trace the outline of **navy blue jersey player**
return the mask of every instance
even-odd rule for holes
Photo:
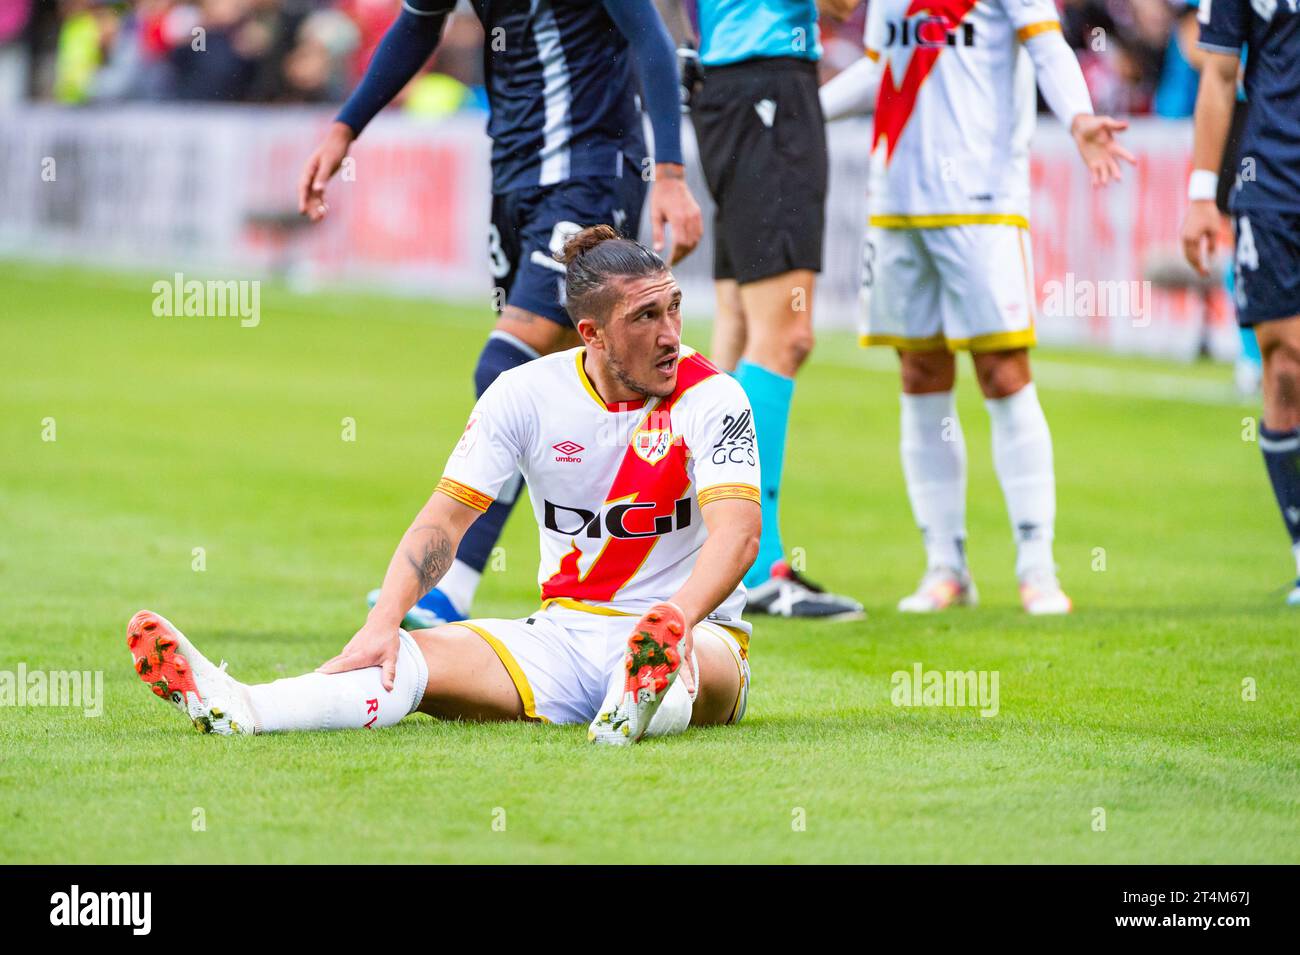
[[[505,290],[504,303],[473,374],[478,396],[503,372],[541,355],[578,345],[580,341],[560,301],[565,269],[553,257],[570,235],[595,224],[609,224],[635,238],[649,178],[654,247],[662,250],[666,224],[674,246],[667,258],[674,263],[699,243],[701,212],[685,185],[680,142],[680,103],[675,51],[668,32],[650,0],[472,0],[485,31],[484,66],[489,101],[493,200],[487,252],[493,287]],[[363,128],[423,66],[439,42],[444,22],[457,0],[404,0],[399,16],[380,43],[363,79],[304,168],[299,189],[300,211],[317,222],[328,212],[324,190]],[[407,625],[421,628],[467,617],[476,586],[520,488],[517,480],[464,535],[451,571],[411,612]],[[654,137],[654,165],[649,167],[636,94],[640,92]]]
[[[1300,0],[1200,0],[1200,47],[1206,53],[1195,112],[1194,170],[1189,185],[1190,206],[1183,230],[1184,252],[1190,262],[1206,275],[1220,220],[1213,200],[1235,100],[1241,51],[1245,49],[1244,84],[1248,105],[1229,205],[1235,236],[1235,294],[1239,322],[1255,329],[1263,361],[1264,410],[1259,439],[1268,473],[1291,540],[1297,564],[1297,584],[1289,593],[1287,603],[1300,607]]]

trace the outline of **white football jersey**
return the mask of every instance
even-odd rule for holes
[[[872,140],[869,202],[872,226],[903,228],[974,224],[1027,224],[1029,196],[1029,144],[1036,118],[1036,89],[1033,65],[1022,44],[1037,33],[1061,29],[1054,0],[870,0],[865,37],[866,54],[883,62]]]
[[[437,490],[483,511],[520,471],[526,480],[540,534],[539,582],[543,602],[579,603],[639,614],[655,603],[670,598],[686,581],[707,535],[699,507],[715,500],[734,497],[758,502],[760,467],[750,405],[741,385],[692,350],[682,346],[675,392],[666,398],[608,406],[598,396],[583,367],[585,349],[579,348],[539,358],[501,374],[480,398],[446,466]],[[745,598],[739,586],[710,617],[737,626]]]

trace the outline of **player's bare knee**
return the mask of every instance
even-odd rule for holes
[[[729,646],[725,639],[704,627],[696,629],[695,652],[699,668],[698,691],[691,715],[691,726],[723,725],[734,721],[741,698],[743,675],[738,646]]]
[[[815,334],[810,320],[806,319],[793,323],[786,340],[785,347],[787,365],[796,370],[802,366],[810,356],[815,344]]]
[[[723,725],[733,721],[741,688],[741,675],[735,663],[729,659],[712,661],[708,666],[700,660],[699,689],[691,714],[691,726]]]
[[[909,394],[928,394],[942,392],[951,390],[955,382],[955,361],[953,355],[946,351],[899,351],[903,393]]]
[[[1012,396],[1031,382],[1027,352],[1024,348],[1011,351],[990,352],[974,355],[973,360],[981,392],[987,398],[996,400]]]
[[[810,315],[799,313],[783,314],[779,322],[751,322],[746,325],[743,358],[785,377],[794,377],[811,352],[814,344],[814,337]]]
[[[747,333],[744,316],[741,310],[738,292],[733,281],[727,294],[719,284],[717,299],[718,305],[713,326],[710,358],[720,368],[729,372],[734,371],[747,346]]]
[[[1288,346],[1281,346],[1273,350],[1265,362],[1265,389],[1273,406],[1271,418],[1284,418],[1284,421],[1271,420],[1266,423],[1274,427],[1293,428],[1300,417],[1300,349]]]

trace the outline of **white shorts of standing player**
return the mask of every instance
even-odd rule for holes
[[[1032,255],[1027,224],[1017,216],[1006,216],[1007,222],[917,228],[869,227],[864,248],[861,307],[863,345],[886,345],[906,350],[930,350],[946,347],[950,350],[992,351],[1032,346],[1035,342]],[[907,221],[924,221],[926,217],[907,217]],[[891,217],[873,217],[873,221],[889,221]]]

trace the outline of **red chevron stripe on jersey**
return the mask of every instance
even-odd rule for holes
[[[879,90],[871,148],[873,153],[882,138],[886,140],[886,161],[891,158],[903,129],[912,115],[921,86],[945,47],[941,29],[935,20],[945,20],[949,30],[956,28],[976,5],[977,0],[914,0],[907,9],[907,18],[926,11],[935,19],[919,21],[916,27],[920,42],[913,49],[900,85],[896,83],[890,61],[887,57]]]
[[[655,505],[624,512],[620,522],[628,531],[645,537],[612,537],[607,526],[601,527],[602,548],[584,576],[578,564],[583,553],[576,543],[562,559],[558,571],[542,585],[542,599],[565,597],[586,601],[609,602],[643,565],[660,537],[655,532],[657,518],[671,522],[677,518],[677,501],[684,497],[691,484],[687,464],[689,452],[680,437],[672,434],[671,410],[684,391],[721,372],[713,364],[696,352],[680,359],[675,391],[651,410],[634,433],[606,497],[604,512],[596,520],[607,520],[610,504],[651,502]]]

